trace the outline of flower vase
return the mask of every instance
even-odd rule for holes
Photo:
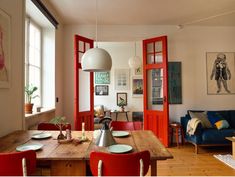
[[[65,138],[64,134],[62,132],[62,126],[60,124],[59,129],[60,129],[60,133],[57,138],[59,140],[64,140]]]

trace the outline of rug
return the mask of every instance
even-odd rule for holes
[[[222,155],[220,154],[218,155],[214,155],[215,159],[216,158],[227,165],[234,169],[235,169],[235,161],[232,156],[231,154]]]

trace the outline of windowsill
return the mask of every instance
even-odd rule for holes
[[[36,112],[34,109],[32,114],[25,114],[25,118],[29,118],[34,116],[37,115],[43,114],[49,112],[55,111],[55,108],[43,108],[42,107],[41,112]]]

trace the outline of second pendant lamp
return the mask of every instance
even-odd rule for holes
[[[132,68],[137,68],[141,66],[141,58],[140,57],[136,55],[136,41],[135,44],[135,55],[128,60],[129,67]]]
[[[93,48],[86,51],[82,57],[81,62],[82,70],[85,71],[92,72],[107,71],[111,70],[112,64],[112,60],[110,54],[105,50],[101,48],[98,48],[98,42],[97,25],[98,27],[97,20],[97,0],[96,1],[96,48]]]

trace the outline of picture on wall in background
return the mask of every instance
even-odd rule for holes
[[[11,79],[10,72],[10,30],[11,32],[10,25],[10,16],[0,9],[0,88],[9,88],[10,86],[10,77]]]
[[[168,96],[169,104],[182,104],[182,89],[181,72],[181,62],[168,62]]]
[[[139,67],[134,69],[134,70],[135,73],[133,74],[138,75],[142,75],[143,71],[143,70],[142,66]]]
[[[143,78],[140,76],[133,76],[132,79],[132,96],[135,97],[139,97],[143,96]]]
[[[115,69],[115,89],[118,90],[129,90],[129,69]]]
[[[95,84],[110,84],[110,72],[95,72]]]
[[[233,52],[207,52],[206,55],[207,76],[207,94],[213,94],[217,95],[228,94],[235,94],[235,53]]]
[[[108,94],[108,89],[109,91],[108,85],[96,85],[95,88],[95,95],[100,96],[107,96]]]
[[[127,93],[117,93],[117,106],[127,106]]]

